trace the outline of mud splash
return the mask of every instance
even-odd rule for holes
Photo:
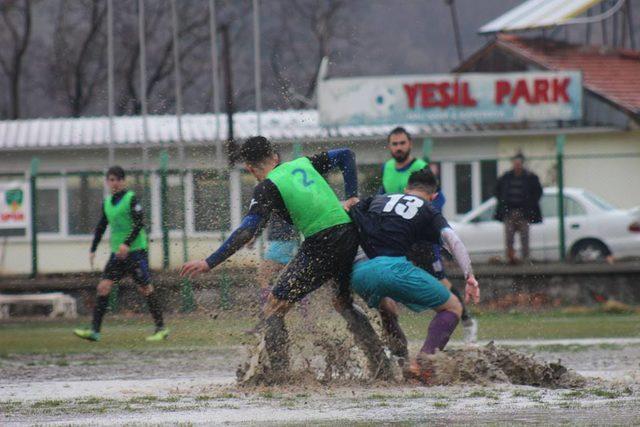
[[[586,383],[586,379],[580,375],[559,363],[550,363],[542,362],[529,355],[512,350],[497,346],[491,342],[483,347],[478,347],[447,350],[433,355],[426,355],[422,354],[417,358],[422,370],[428,374],[422,377],[429,377],[425,382],[429,385],[451,385],[465,383],[480,385],[488,385],[494,383],[508,383],[518,385],[525,385],[548,388],[574,388],[583,387]]]
[[[257,344],[249,346],[246,361],[239,366],[236,372],[237,384],[244,386],[251,386],[304,384],[310,386],[320,386],[330,383],[335,384],[347,382],[367,382],[366,358],[363,353],[355,344],[353,339],[344,326],[334,318],[327,318],[323,321],[311,322],[301,322],[295,317],[286,323],[289,330],[289,360],[290,370],[284,375],[280,373],[276,375],[270,368],[269,359],[265,350],[265,343],[262,335],[257,338]]]

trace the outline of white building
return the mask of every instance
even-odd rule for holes
[[[179,174],[169,175],[168,191],[171,266],[182,263],[181,226],[184,214],[190,259],[206,256],[216,248],[224,234],[238,224],[251,196],[254,179],[239,167],[229,170],[217,135],[227,135],[226,120],[220,117],[218,130],[214,115],[188,115],[183,117],[185,164],[179,163],[177,122],[174,116],[152,116],[148,118],[147,165],[143,164],[143,122],[141,117],[115,117],[113,145],[110,145],[110,127],[108,118],[47,119],[0,122],[0,181],[27,179],[32,158],[37,157],[41,162],[38,181],[39,267],[40,272],[80,271],[89,269],[87,253],[105,189],[102,175],[108,166],[109,150],[114,153],[115,162],[128,170],[153,170],[150,184],[151,264],[154,269],[162,265],[159,169],[161,150],[168,149],[171,171],[185,171],[185,195],[181,195]],[[451,217],[464,213],[491,196],[496,177],[509,167],[509,157],[521,149],[529,158],[528,166],[539,175],[546,186],[556,184],[555,141],[558,134],[566,135],[565,185],[587,188],[621,207],[640,206],[640,52],[596,48],[506,36],[499,36],[454,71],[459,73],[549,70],[581,70],[583,81],[583,119],[577,122],[447,125],[405,125],[414,137],[414,153],[421,157],[423,145],[432,146],[431,160],[440,163],[442,187],[447,199],[445,215]],[[347,126],[327,128],[320,126],[317,110],[264,112],[261,117],[263,134],[278,145],[284,159],[347,145],[356,152],[363,193],[374,193],[382,163],[389,157],[385,148],[387,132],[394,126]],[[0,237],[0,273],[29,273],[31,266],[30,227],[19,235]],[[235,137],[240,140],[256,133],[256,114],[247,112],[235,114]],[[141,177],[130,176],[130,185],[140,193],[144,192]],[[102,244],[98,264],[106,261],[107,245]],[[336,188],[341,188],[341,179],[337,176],[330,179]],[[254,258],[235,257],[236,261]]]

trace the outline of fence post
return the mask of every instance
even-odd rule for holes
[[[168,194],[167,181],[168,165],[169,159],[167,150],[162,150],[160,154],[160,190],[161,222],[162,241],[163,261],[163,269],[165,270],[169,268],[169,244],[168,221],[168,209],[167,202]]]
[[[431,161],[431,157],[433,148],[433,140],[430,138],[425,138],[423,141],[423,159],[428,165]]]
[[[32,263],[31,268],[31,278],[35,277],[38,273],[38,241],[37,236],[38,232],[37,221],[37,178],[40,162],[39,158],[34,157],[31,161],[30,170],[30,194],[31,238],[31,259]]]
[[[294,143],[292,149],[292,155],[293,159],[298,159],[296,158],[302,157],[302,152],[303,152],[301,143]]]
[[[564,148],[566,139],[565,135],[557,135],[556,140],[556,158],[558,193],[558,203],[559,245],[559,260],[564,262],[566,254],[565,231],[564,188],[564,182],[563,177],[564,167],[563,163],[564,157]]]

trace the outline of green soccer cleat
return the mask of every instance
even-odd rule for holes
[[[157,342],[165,340],[168,337],[169,333],[169,329],[164,328],[162,329],[157,331],[152,335],[146,337],[146,341],[153,342]]]
[[[96,342],[100,340],[100,333],[94,331],[90,329],[76,329],[72,332],[78,337],[87,340]]]

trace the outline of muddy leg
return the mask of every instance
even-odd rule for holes
[[[364,352],[368,360],[370,373],[372,378],[389,380],[393,378],[390,362],[384,351],[382,342],[371,325],[367,316],[349,299],[343,297],[334,299],[334,306],[347,323],[347,327],[354,337],[356,343]]]
[[[289,338],[284,319],[284,314],[279,313],[270,316],[265,322],[266,326],[265,335],[265,346],[269,359],[272,373],[279,377],[288,374],[289,364]]]
[[[407,339],[398,322],[397,305],[391,298],[384,298],[379,305],[379,311],[384,333],[386,337],[388,345],[393,355],[402,358],[407,358],[408,356]]]

